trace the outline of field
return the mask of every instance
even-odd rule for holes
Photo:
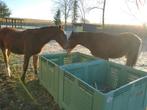
[[[26,91],[23,86],[20,80],[19,79],[22,71],[23,57],[24,56],[20,56],[12,54],[10,58],[10,63],[13,76],[10,78],[7,76],[4,63],[3,58],[1,51],[0,52],[0,70],[1,68],[0,75],[0,110],[59,110],[59,109],[58,105],[54,102],[53,97],[41,86],[37,77],[33,73],[31,62],[30,63],[29,68],[27,72],[27,75],[26,86],[29,92]],[[146,44],[146,40],[144,39],[142,52],[136,65],[135,68],[142,70],[147,71],[147,57],[146,49],[147,51]],[[53,41],[43,47],[42,53],[50,52],[63,52],[62,48],[55,42]],[[90,51],[87,49],[79,45],[72,51],[76,51],[81,52],[86,54],[90,54]],[[124,64],[125,60],[125,58],[121,58],[119,59],[111,60],[118,63]]]

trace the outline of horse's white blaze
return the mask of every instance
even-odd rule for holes
[[[64,31],[64,33],[67,37],[67,39],[69,39],[72,32],[73,31]]]

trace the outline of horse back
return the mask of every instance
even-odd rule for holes
[[[24,47],[24,37],[22,33],[22,32],[16,30],[12,28],[2,28],[0,31],[0,40],[1,48],[7,49],[6,48],[13,52],[14,53],[23,54],[24,52],[23,53]]]
[[[128,49],[133,48],[137,47],[140,48],[142,44],[142,41],[140,37],[133,33],[127,32],[123,33],[119,33],[121,34],[119,36],[123,43],[126,44]],[[130,50],[128,50],[128,51],[129,51]]]
[[[102,49],[109,47],[114,45],[114,46],[118,43],[119,39],[116,35],[112,35],[107,33],[100,32],[100,33],[84,32],[76,32],[78,33],[74,33],[69,40],[71,40],[71,44],[73,41],[73,43],[78,42],[77,44],[81,44],[86,47],[94,47],[92,48],[99,47],[103,47]],[[102,48],[97,48],[100,49]]]
[[[115,58],[120,57],[128,53],[131,47],[133,48],[134,45],[139,44],[140,46],[140,38],[135,35],[131,33],[122,33],[118,35],[115,35],[107,33],[100,32],[100,33],[83,32],[81,32],[73,34],[72,38],[71,38],[73,42],[78,42],[78,44],[80,44],[86,47],[90,50],[92,54],[99,57],[108,58]]]

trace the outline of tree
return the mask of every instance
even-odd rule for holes
[[[106,0],[97,0],[97,6],[91,7],[88,9],[91,10],[95,9],[102,10],[102,27],[104,30],[105,20],[105,10],[106,4]]]
[[[61,25],[61,14],[60,9],[58,9],[56,14],[54,18],[54,21],[55,25]]]
[[[0,18],[9,17],[11,13],[9,9],[6,4],[2,1],[0,1],[0,17],[2,17]]]
[[[141,7],[145,4],[146,0],[136,0],[135,2],[138,9],[140,9],[140,7]]]
[[[102,15],[102,26],[104,30],[105,20],[105,10],[106,4],[106,0],[103,1],[103,2]]]
[[[145,18],[144,15],[145,13],[143,9],[145,8],[146,0],[125,0],[125,1],[127,8],[126,7],[127,11],[126,9],[127,14],[131,15],[132,16],[140,22],[143,23],[143,26],[144,24],[146,21],[147,20],[143,18]]]
[[[90,21],[86,19],[81,18],[81,22],[86,23],[90,23]]]
[[[71,9],[72,11],[73,0],[54,0],[55,4],[59,5],[58,6],[58,9],[59,7],[64,17],[64,22],[65,28],[66,30],[67,20],[70,15]]]
[[[85,19],[86,21],[86,15],[87,9],[86,4],[86,0],[79,0],[79,7],[78,5],[82,19],[81,17],[81,21],[85,24],[86,23]]]
[[[73,6],[73,10],[72,15],[73,13],[72,18],[72,23],[76,23],[78,19],[78,1],[76,0],[74,0]]]

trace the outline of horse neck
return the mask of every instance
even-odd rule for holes
[[[53,40],[57,41],[62,47],[64,45],[62,40],[58,39],[60,38],[55,36],[57,36],[57,29],[53,28],[49,28],[51,29],[44,29],[40,30],[37,32],[36,33],[36,37],[37,35],[39,39],[39,37],[41,38],[39,40],[41,41],[39,41],[41,46],[47,43],[52,40]]]
[[[52,39],[54,40],[60,44],[60,46],[62,46],[63,48],[64,42],[62,40],[58,39]]]
[[[88,42],[86,38],[86,36],[82,36],[82,34],[79,34],[74,36],[75,38],[75,40],[77,43],[78,44],[85,46],[85,44],[88,44],[85,42]]]
[[[61,37],[59,32],[56,32],[56,30],[53,32],[55,32],[51,38],[50,40],[54,40],[60,44],[60,46],[62,46],[63,48],[64,43],[65,43],[63,39]]]
[[[47,43],[51,40],[53,40],[54,35],[55,34],[48,30],[41,30],[37,32],[36,35],[37,36],[41,38],[39,39],[42,44],[43,45]]]

